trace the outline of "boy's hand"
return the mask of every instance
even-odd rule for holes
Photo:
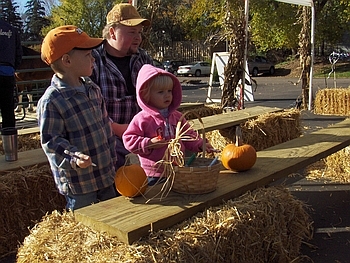
[[[77,158],[76,163],[80,168],[86,168],[92,165],[92,161],[90,157],[90,156],[80,153],[78,154],[79,158]]]

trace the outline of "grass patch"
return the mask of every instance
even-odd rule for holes
[[[341,62],[343,63],[336,63],[334,69],[333,68],[334,71],[332,73],[332,65],[330,64],[326,65],[326,64],[318,68],[318,70],[315,70],[314,76],[317,77],[328,77],[328,74],[330,77],[334,77],[334,72],[337,79],[338,78],[350,78],[350,62],[344,63],[346,62]]]

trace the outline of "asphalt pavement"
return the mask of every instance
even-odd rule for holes
[[[308,205],[310,209],[308,212],[312,218],[314,230],[313,239],[302,245],[301,253],[306,256],[301,262],[330,263],[350,263],[350,184],[342,184],[332,183],[325,181],[314,181],[306,180],[303,176],[286,179],[275,183],[283,183],[291,192],[294,196]],[[258,84],[254,93],[254,101],[249,102],[245,102],[245,107],[250,107],[258,105],[283,108],[287,109],[293,107],[296,101],[301,94],[301,84],[295,85],[292,83],[297,83],[298,79],[285,77],[267,77],[263,76],[255,78]],[[208,96],[209,78],[180,77],[179,79],[183,87],[183,102],[198,102],[205,103]],[[313,114],[312,111],[302,111],[302,125],[307,128],[304,132],[311,132],[341,121],[345,117],[333,116],[322,116]],[[319,90],[328,87],[350,87],[350,79],[337,79],[335,84],[334,80],[324,79],[314,79],[313,84],[313,95]],[[17,121],[17,127],[22,128],[33,127],[37,125],[36,115],[33,113],[27,113],[25,119]],[[211,98],[221,98],[221,92],[218,83],[212,83],[211,94]],[[1,263],[10,263],[15,262],[14,255],[4,259],[0,259]],[[23,112],[17,115],[18,120],[23,117]],[[304,174],[302,169],[299,174]]]

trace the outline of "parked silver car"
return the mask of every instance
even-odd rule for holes
[[[261,56],[256,56],[252,58],[250,58],[248,59],[248,63],[249,73],[254,77],[258,76],[261,73],[267,73],[271,75],[274,75],[275,73],[275,68],[274,64],[268,61],[265,57]]]
[[[188,63],[182,60],[169,60],[171,61],[166,61],[163,63],[164,67],[165,70],[174,74],[174,75],[178,75],[177,74],[178,67],[184,65]]]
[[[186,76],[190,75],[198,77],[202,75],[209,75],[211,70],[211,64],[207,62],[201,61],[197,62],[194,62],[187,65],[180,66],[177,71],[178,75],[181,75]]]

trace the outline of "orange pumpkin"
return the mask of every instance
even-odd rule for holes
[[[115,178],[115,183],[117,191],[123,196],[130,197],[134,197],[138,196],[142,194],[146,191],[147,185],[147,177],[145,172],[142,167],[138,164],[132,164],[130,165],[121,167],[117,170]]]
[[[256,150],[251,145],[247,144],[242,144],[241,133],[240,127],[236,127],[236,144],[227,144],[222,151],[221,155],[221,159],[223,166],[227,169],[235,171],[245,171],[251,169],[254,165],[256,161],[257,157]]]

